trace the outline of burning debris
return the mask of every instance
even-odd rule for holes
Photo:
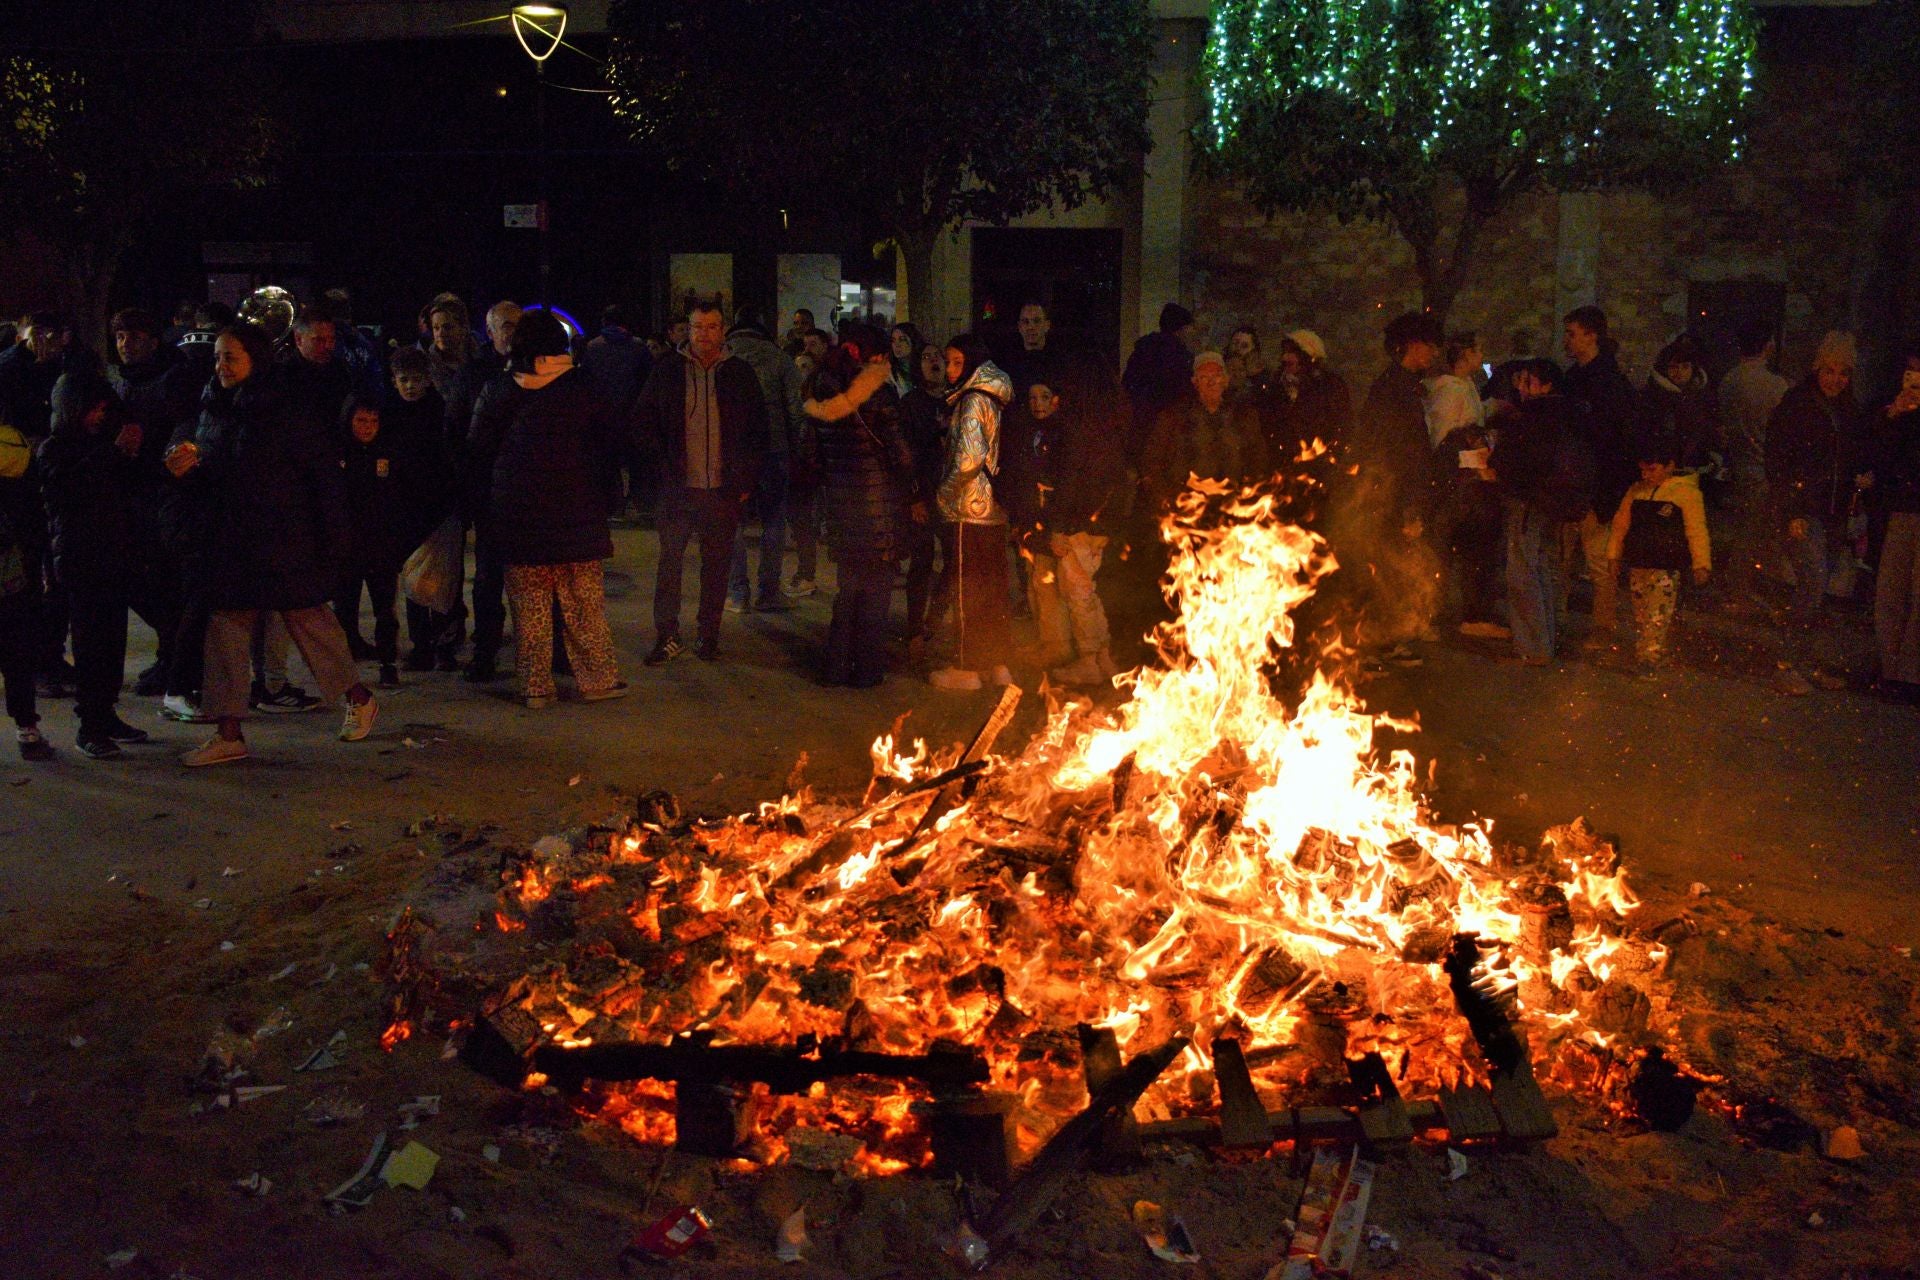
[[[1228,1146],[1349,1135],[1390,1142],[1444,1124],[1454,1139],[1550,1136],[1554,1125],[1532,1075],[1577,1044],[1587,1081],[1624,1093],[1631,1048],[1660,1030],[1662,945],[1627,937],[1621,921],[1636,905],[1610,848],[1577,824],[1555,830],[1536,852],[1496,846],[1487,827],[1442,825],[1424,808],[1410,751],[1376,752],[1376,731],[1416,727],[1369,711],[1335,674],[1317,673],[1303,691],[1276,690],[1273,656],[1295,642],[1292,614],[1333,564],[1318,536],[1275,519],[1271,495],[1189,491],[1167,525],[1177,617],[1155,636],[1163,663],[1121,678],[1131,695],[1116,708],[1060,704],[1017,756],[988,754],[1020,695],[1012,690],[966,749],[904,751],[892,733],[874,743],[874,785],[855,807],[797,792],[739,819],[693,821],[663,792],[646,797],[625,829],[541,842],[506,865],[494,924],[502,980],[467,1041],[467,1060],[505,1080],[561,1085],[584,1108],[652,1142],[696,1122],[712,1147],[778,1159],[793,1125],[860,1138],[859,1168],[890,1171],[935,1161],[915,1113],[937,1134],[960,1104],[982,1124],[1015,1131],[1025,1149],[1075,1132],[1072,1166],[1139,1140],[1134,1106],[1086,1107],[1142,1061],[1159,1065],[1133,1092],[1146,1130],[1213,1114]],[[440,979],[426,973],[418,920],[399,922],[389,1046],[421,1026]],[[1328,1101],[1353,1107],[1336,1122],[1316,1113]]]

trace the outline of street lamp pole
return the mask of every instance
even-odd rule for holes
[[[548,200],[549,158],[546,137],[546,114],[545,59],[536,61],[536,129],[537,169],[538,301],[543,305],[552,306],[551,279],[550,222]]]
[[[536,69],[537,233],[538,237],[538,300],[542,305],[552,306],[551,287],[550,219],[548,208],[548,178],[549,160],[546,137],[545,63],[561,44],[567,20],[567,7],[560,3],[525,3],[514,6],[511,15],[513,30],[523,50],[534,62]]]

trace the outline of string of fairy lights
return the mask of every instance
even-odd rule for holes
[[[1347,131],[1341,141],[1362,147],[1414,145],[1425,159],[1441,161],[1457,146],[1483,147],[1490,126],[1512,145],[1552,138],[1538,159],[1572,165],[1605,141],[1611,106],[1631,101],[1648,103],[1659,123],[1700,144],[1738,155],[1743,107],[1753,91],[1757,23],[1744,0],[1215,0],[1203,65],[1207,93],[1206,142],[1219,154],[1262,141],[1252,135],[1300,108],[1314,106],[1314,127]]]

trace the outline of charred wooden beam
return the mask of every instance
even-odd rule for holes
[[[1220,1038],[1213,1041],[1214,1072],[1220,1099],[1220,1126],[1222,1143],[1228,1147],[1266,1147],[1273,1142],[1272,1127],[1267,1113],[1254,1088],[1240,1043],[1237,1039]]]
[[[984,1263],[999,1255],[1019,1234],[1031,1226],[1073,1178],[1085,1170],[1095,1154],[1103,1128],[1111,1118],[1126,1113],[1153,1082],[1188,1045],[1186,1037],[1177,1037],[1129,1061],[1118,1075],[1104,1083],[1083,1111],[1064,1123],[1002,1196],[996,1199],[978,1224],[978,1234],[985,1246]]]
[[[937,1098],[925,1109],[936,1175],[957,1177],[999,1189],[1011,1181],[1014,1146],[1013,1110],[1017,1098],[1010,1093],[969,1091]]]
[[[666,1045],[623,1043],[570,1048],[548,1045],[534,1051],[533,1066],[562,1088],[575,1089],[588,1078],[606,1081],[657,1079],[685,1083],[762,1082],[778,1093],[800,1093],[817,1082],[843,1077],[860,1076],[918,1080],[940,1090],[985,1083],[990,1074],[984,1057],[973,1051],[902,1055],[825,1048],[810,1053],[793,1046],[709,1046],[678,1042]]]
[[[687,1081],[675,1085],[675,1149],[691,1154],[720,1158],[731,1157],[754,1136],[757,1118],[757,1104],[751,1090],[732,1083],[706,1083]]]
[[[478,1017],[461,1046],[459,1058],[469,1068],[509,1088],[519,1088],[529,1072],[534,1055],[546,1038],[546,1033],[532,1014],[519,1006],[508,1005]]]
[[[1502,1129],[1490,1091],[1483,1087],[1470,1086],[1457,1089],[1441,1089],[1439,1104],[1451,1142],[1468,1142],[1493,1140],[1502,1136]]]
[[[1362,1096],[1357,1116],[1366,1140],[1375,1146],[1404,1144],[1413,1137],[1414,1129],[1401,1096],[1380,1054],[1371,1052],[1347,1062],[1350,1079]]]
[[[1078,1035],[1082,1056],[1083,1079],[1090,1099],[1097,1096],[1102,1088],[1123,1073],[1123,1065],[1115,1034],[1112,1029],[1079,1024]],[[1112,1117],[1103,1127],[1097,1142],[1097,1162],[1102,1169],[1126,1167],[1136,1162],[1140,1154],[1140,1136],[1130,1107]]]
[[[1444,966],[1456,1004],[1492,1070],[1491,1100],[1505,1139],[1524,1144],[1552,1138],[1558,1134],[1557,1123],[1535,1079],[1526,1046],[1513,1025],[1504,1001],[1474,977],[1481,956],[1477,934],[1457,934]]]

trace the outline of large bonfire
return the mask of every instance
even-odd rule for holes
[[[522,990],[525,1006],[561,1044],[666,1041],[692,1031],[715,1044],[830,1043],[903,1054],[962,1044],[986,1055],[996,1088],[1016,1093],[1024,1132],[1036,1139],[1085,1100],[1074,1065],[1076,1025],[1108,1026],[1133,1051],[1182,1035],[1193,1042],[1142,1105],[1163,1116],[1211,1104],[1209,1044],[1220,1034],[1241,1040],[1262,1091],[1277,1094],[1334,1080],[1347,1057],[1376,1050],[1408,1085],[1462,1083],[1483,1071],[1439,964],[1456,934],[1479,935],[1479,986],[1503,1001],[1542,1050],[1609,1039],[1583,1012],[1620,972],[1642,978],[1658,967],[1660,948],[1624,939],[1617,925],[1634,903],[1608,849],[1577,826],[1555,830],[1539,850],[1499,849],[1485,824],[1443,825],[1424,806],[1410,751],[1377,752],[1376,732],[1415,726],[1369,712],[1338,673],[1321,671],[1303,689],[1275,690],[1275,653],[1295,643],[1295,611],[1334,564],[1322,538],[1277,517],[1272,493],[1188,490],[1163,529],[1172,551],[1167,588],[1178,615],[1155,635],[1161,661],[1122,678],[1118,705],[1050,704],[1044,724],[1020,752],[937,787],[961,763],[961,750],[906,749],[889,734],[874,744],[875,783],[857,805],[817,799],[803,788],[749,816],[692,824],[657,804],[625,830],[573,842],[544,841],[508,869],[499,928],[553,941]],[[920,1163],[907,1086],[888,1084],[783,1100],[766,1127],[772,1142],[792,1122],[859,1132],[881,1166]],[[671,1133],[668,1085],[603,1089],[589,1105],[650,1140]]]

